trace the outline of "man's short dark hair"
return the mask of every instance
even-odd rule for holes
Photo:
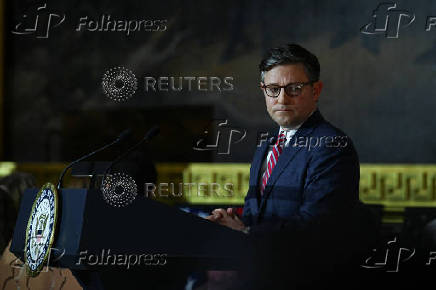
[[[259,67],[261,74],[261,80],[264,81],[264,73],[270,70],[274,67],[279,65],[290,64],[295,64],[300,63],[304,65],[305,71],[309,81],[314,82],[319,80],[320,72],[320,65],[317,57],[306,49],[301,46],[297,44],[287,44],[279,47],[272,48],[267,52],[262,60],[259,65]]]

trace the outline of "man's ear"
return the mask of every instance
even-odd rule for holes
[[[318,102],[319,97],[321,93],[323,87],[323,83],[322,81],[318,81],[313,84],[313,96],[315,101]]]

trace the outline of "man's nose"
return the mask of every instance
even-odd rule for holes
[[[291,101],[291,97],[288,96],[285,91],[284,88],[282,88],[278,97],[277,98],[277,103],[284,104],[289,104]]]

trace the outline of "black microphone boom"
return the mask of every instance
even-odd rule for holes
[[[153,126],[145,135],[143,139],[133,146],[131,147],[125,152],[113,161],[111,163],[107,168],[104,175],[103,180],[104,181],[106,177],[107,174],[114,164],[118,162],[134,150],[144,143],[147,142],[154,137],[159,134],[160,130],[161,129],[157,126]]]
[[[66,167],[64,169],[60,176],[59,180],[58,181],[57,188],[60,189],[62,185],[62,183],[64,176],[69,168],[70,168],[77,163],[86,159],[107,148],[113,145],[118,143],[123,140],[131,134],[131,129],[127,129],[120,133],[119,135],[115,140],[108,144],[107,144],[100,148],[76,160],[72,162]]]

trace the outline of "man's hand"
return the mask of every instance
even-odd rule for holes
[[[209,216],[205,218],[209,220],[236,230],[243,231],[245,228],[245,226],[242,221],[241,221],[233,208],[229,208],[226,210],[221,208],[219,209],[215,209],[210,216]]]

